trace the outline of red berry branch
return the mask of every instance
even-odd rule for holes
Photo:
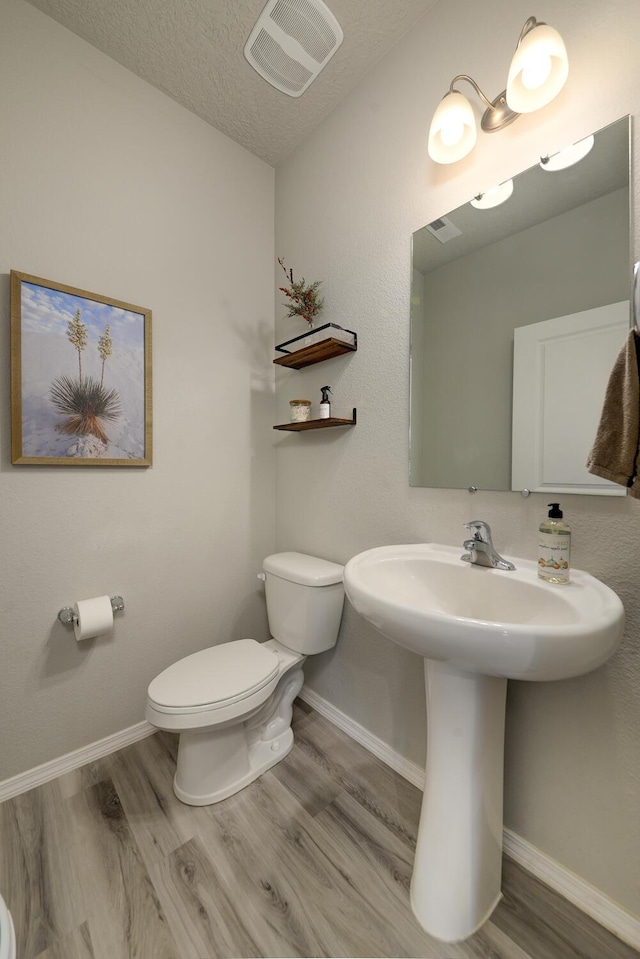
[[[288,297],[289,302],[284,304],[288,309],[288,317],[299,316],[312,325],[315,317],[321,310],[325,301],[319,295],[320,280],[307,285],[304,277],[295,282],[292,269],[287,270],[283,258],[278,258],[278,262],[285,273],[290,285],[278,288]]]

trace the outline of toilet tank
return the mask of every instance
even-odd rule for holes
[[[271,636],[287,648],[305,655],[310,655],[322,652],[334,646],[337,640],[344,600],[343,566],[326,560],[295,552],[283,552],[270,555],[263,562],[268,617]]]

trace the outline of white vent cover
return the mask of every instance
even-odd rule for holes
[[[444,216],[429,223],[426,228],[440,243],[445,243],[457,236],[461,235],[461,231],[456,227],[448,217]]]
[[[331,12],[321,0],[268,0],[244,47],[245,58],[256,71],[273,86],[289,96],[300,97],[332,57],[342,42],[343,34],[341,27]]]

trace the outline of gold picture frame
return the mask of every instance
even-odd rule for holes
[[[11,384],[12,464],[19,465],[148,467],[152,465],[152,423],[151,310],[25,273],[11,270]]]

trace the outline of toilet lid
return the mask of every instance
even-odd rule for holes
[[[238,701],[257,691],[272,680],[278,674],[279,664],[277,655],[271,650],[251,639],[243,639],[205,649],[182,659],[167,668],[152,681],[148,690],[149,698],[159,705],[172,708],[185,708]]]

